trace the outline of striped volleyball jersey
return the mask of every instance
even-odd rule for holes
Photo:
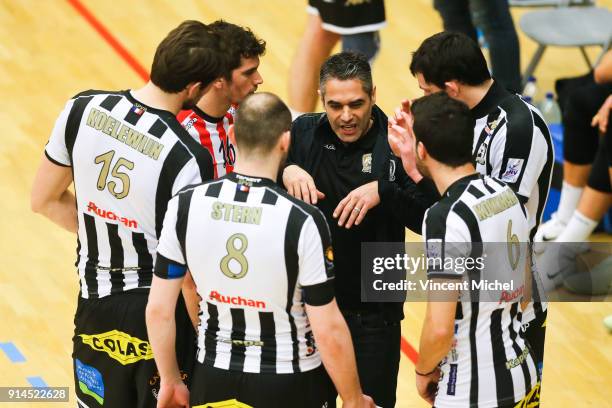
[[[222,369],[255,373],[296,373],[311,370],[319,366],[321,362],[305,310],[305,304],[324,305],[333,300],[333,256],[329,230],[323,215],[318,209],[290,196],[270,179],[254,178],[232,173],[218,180],[186,189],[170,201],[159,244],[155,275],[166,279],[183,276],[186,269],[190,270],[201,298],[198,343],[198,362]]]
[[[488,175],[504,182],[512,188],[526,207],[529,219],[530,237],[534,236],[540,223],[548,195],[550,186],[554,161],[554,153],[551,136],[546,123],[537,109],[524,101],[519,96],[509,92],[496,82],[495,81],[483,100],[471,111],[477,123],[474,130],[473,155],[477,171],[484,175]]]
[[[76,265],[80,279],[80,293],[83,298],[99,298],[137,288],[149,288],[151,283],[157,243],[168,201],[183,187],[212,178],[212,159],[189,137],[171,112],[148,107],[134,99],[129,91],[108,92],[104,91],[86,91],[69,100],[57,121],[44,151],[48,159],[58,165],[72,167],[78,215],[77,257]],[[197,157],[190,152],[198,148]]]
[[[475,174],[460,179],[451,185],[440,200],[426,212],[423,227],[428,257],[432,257],[451,258],[474,259],[472,267],[462,270],[433,265],[427,270],[428,278],[468,282],[468,288],[459,291],[452,348],[440,365],[442,373],[435,401],[437,407],[496,407],[513,403],[522,399],[538,383],[537,373],[530,349],[524,339],[521,329],[522,319],[519,302],[524,291],[524,276],[529,233],[527,217],[517,197],[510,187],[492,178]],[[514,282],[514,290],[491,292],[498,296],[493,302],[490,291],[484,292],[472,286],[472,282],[493,281],[492,277],[497,277],[500,282]]]
[[[179,112],[177,119],[192,137],[196,141],[209,151],[212,157],[215,171],[214,178],[221,177],[228,173],[232,172],[236,156],[236,151],[230,140],[228,134],[229,126],[233,124],[234,117],[236,110],[236,106],[232,105],[224,116],[217,118],[210,116],[197,107]]]

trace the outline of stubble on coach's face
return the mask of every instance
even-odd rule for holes
[[[324,86],[321,97],[324,108],[333,131],[342,142],[347,143],[351,143],[356,141],[366,134],[370,127],[372,122],[372,109],[375,102],[375,87],[372,91],[371,95],[364,90],[362,82],[358,79],[343,80],[332,78],[327,81]]]

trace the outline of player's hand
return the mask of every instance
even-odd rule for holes
[[[416,144],[413,129],[413,118],[411,113],[406,113],[410,111],[410,101],[402,101],[402,109],[396,108],[394,116],[388,118],[388,141],[392,151],[396,156],[401,158],[403,166],[407,174],[414,181],[418,183],[423,177],[418,170],[416,166]]]
[[[354,224],[359,225],[369,210],[380,203],[380,197],[378,193],[378,181],[372,181],[353,190],[339,203],[333,213],[333,217],[338,218],[338,225],[341,227],[349,228]]]
[[[612,95],[610,95],[605,101],[597,113],[593,118],[591,124],[592,128],[593,127],[597,126],[601,134],[606,132],[610,114],[610,110],[612,109]]]
[[[284,169],[282,177],[283,183],[289,194],[294,197],[300,199],[309,204],[316,204],[318,200],[325,198],[325,195],[316,188],[313,177],[297,165],[289,165]]]
[[[377,407],[372,398],[364,394],[362,394],[360,399],[354,401],[350,401],[344,402],[343,400],[343,408],[375,408]]]
[[[160,390],[158,395],[157,408],[189,408],[189,392],[187,387],[180,379],[175,382],[170,382],[166,383],[162,382],[160,386]]]
[[[426,401],[433,406],[437,390],[439,380],[441,373],[440,369],[438,367],[433,373],[427,376],[416,375],[416,384],[417,390],[420,396]]]

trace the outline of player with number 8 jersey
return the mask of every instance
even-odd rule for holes
[[[316,208],[290,196],[273,181],[289,149],[291,117],[288,107],[276,96],[268,93],[259,93],[246,98],[236,116],[235,130],[229,130],[241,152],[235,172],[219,179],[185,189],[170,201],[164,221],[147,312],[147,325],[161,379],[160,408],[176,406],[177,396],[188,391],[179,382],[173,340],[179,331],[173,320],[174,303],[181,290],[187,270],[191,272],[199,297],[200,321],[198,331],[198,351],[190,391],[190,404],[195,407],[226,406],[316,408],[330,406],[329,389],[332,385],[321,363],[325,366],[347,407],[373,407],[373,401],[361,393],[350,333],[335,301],[333,278],[333,255],[329,229],[322,213]]]

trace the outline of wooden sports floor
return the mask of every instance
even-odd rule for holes
[[[0,0],[0,197],[1,228],[0,233],[0,386],[48,385],[73,387],[71,359],[71,339],[78,286],[74,263],[76,238],[29,211],[29,198],[34,172],[55,119],[68,98],[84,89],[124,89],[142,86],[156,46],[169,30],[185,19],[212,21],[219,18],[250,27],[268,42],[267,53],[262,60],[261,69],[265,82],[261,89],[287,97],[288,67],[306,21],[305,0],[180,0],[172,1],[150,0],[97,1],[91,0]],[[545,370],[542,398],[543,407],[612,407],[612,336],[605,331],[600,321],[612,311],[610,303],[568,303],[550,305]],[[441,23],[429,0],[387,0],[388,27],[382,31],[382,51],[374,67],[379,105],[389,112],[403,97],[419,96],[418,89],[408,70],[410,54],[425,37],[440,30]],[[558,77],[582,74],[587,69],[577,49],[552,49],[547,51],[537,73],[541,90],[552,89],[553,80]],[[426,407],[416,394],[412,360],[403,352],[398,389],[398,407]],[[405,307],[407,317],[403,323],[403,334],[407,344],[417,347],[424,305],[408,303]],[[528,39],[521,37],[523,67],[535,48]],[[32,407],[60,407],[61,403],[38,403]],[[514,10],[516,20],[525,10]],[[612,0],[599,2],[612,8]],[[76,405],[72,394],[69,406]]]

